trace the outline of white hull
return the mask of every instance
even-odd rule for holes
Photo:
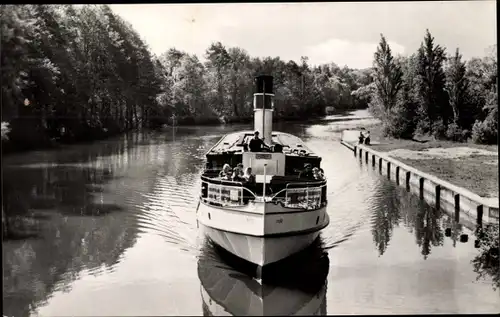
[[[211,206],[202,202],[197,209],[198,225],[202,232],[218,245],[233,254],[249,262],[256,264],[261,267],[284,259],[308,247],[318,238],[321,230],[329,224],[329,218],[326,212],[326,207],[311,211],[296,210],[282,207],[271,203],[257,202],[241,207],[231,209]]]

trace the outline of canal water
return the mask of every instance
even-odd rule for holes
[[[454,223],[450,215],[432,208],[386,179],[370,166],[361,163],[339,142],[342,129],[370,123],[363,111],[348,116],[333,116],[322,122],[303,124],[275,124],[275,129],[296,134],[323,158],[322,165],[327,176],[330,224],[322,233],[322,250],[328,254],[327,277],[323,287],[307,292],[291,279],[286,286],[259,286],[219,258],[198,234],[195,214],[204,154],[224,133],[252,127],[243,125],[207,127],[181,127],[160,132],[136,133],[89,144],[71,146],[58,150],[33,152],[3,157],[3,204],[9,220],[10,239],[3,241],[3,316],[48,316],[217,315],[227,311],[234,314],[280,314],[307,313],[326,314],[455,313],[491,313],[500,311],[498,274],[484,263],[484,250],[475,246],[475,231]],[[468,242],[460,242],[459,234],[468,234]]]

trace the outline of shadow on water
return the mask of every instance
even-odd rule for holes
[[[110,168],[94,168],[74,166],[42,166],[31,165],[27,167],[4,168],[3,173],[2,199],[5,212],[7,232],[4,239],[23,239],[37,236],[43,222],[50,219],[55,211],[58,215],[69,216],[102,216],[115,211],[122,211],[121,207],[114,203],[106,203],[102,201],[102,197],[105,192],[104,185],[114,178]]]
[[[329,268],[329,261],[327,252],[323,248],[322,242],[319,238],[315,243],[305,250],[263,272],[262,280],[263,284],[254,279],[255,273],[255,267],[237,258],[206,240],[201,252],[198,262],[198,276],[200,280],[203,305],[203,316],[210,316],[228,314],[236,316],[295,315],[326,315],[326,284]]]
[[[3,241],[3,314],[10,316],[29,316],[30,312],[45,304],[55,291],[69,291],[71,283],[78,279],[83,270],[88,270],[87,274],[98,275],[104,270],[110,271],[118,263],[123,252],[134,245],[137,234],[135,219],[127,215],[106,187],[108,183],[117,179],[114,170],[119,163],[102,164],[95,161],[99,157],[110,156],[121,157],[126,149],[126,142],[114,142],[91,147],[81,146],[79,154],[71,149],[62,152],[52,151],[34,153],[35,158],[27,156],[14,158],[10,156],[11,164],[3,167],[2,202],[6,217],[7,233]]]

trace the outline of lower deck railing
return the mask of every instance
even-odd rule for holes
[[[251,185],[244,184],[240,182],[235,182],[202,177],[201,193],[200,198],[206,203],[222,207],[233,207],[244,206],[248,204],[250,200],[262,199],[268,202],[273,202],[280,205],[285,208],[316,210],[326,205],[326,181],[312,182],[293,182],[286,184],[285,188],[272,195],[258,195],[250,189]]]

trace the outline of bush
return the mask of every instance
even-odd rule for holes
[[[425,135],[429,133],[430,131],[430,126],[429,121],[425,118],[417,118],[417,121],[415,134],[421,135]]]
[[[446,138],[449,140],[456,142],[463,142],[467,141],[469,134],[470,134],[468,130],[462,130],[456,123],[452,123],[450,124],[449,124],[446,130]]]
[[[369,113],[373,115],[376,118],[384,122],[387,120],[387,114],[382,102],[378,99],[376,95],[372,97],[372,99],[368,105],[368,109]]]
[[[466,129],[463,129],[462,132],[462,138],[464,141],[465,142],[470,139],[472,135],[470,130]]]
[[[327,106],[325,109],[325,114],[327,115],[331,115],[335,114],[335,108],[332,106]]]
[[[432,136],[437,140],[443,140],[447,139],[447,134],[446,136],[447,128],[445,124],[444,124],[443,120],[438,120],[432,124]]]
[[[478,274],[477,279],[478,280],[482,278],[491,278],[493,282],[493,288],[496,289],[500,288],[499,247],[499,225],[494,223],[489,223],[483,228],[478,228],[476,233],[479,243],[479,254],[471,261],[473,265],[474,271]]]
[[[385,125],[384,123],[384,135],[389,136],[396,138],[407,139],[412,139],[415,131],[415,126],[411,120],[397,115],[393,115]]]
[[[488,118],[482,122],[477,119],[472,128],[472,142],[480,144],[496,144],[497,142],[498,131],[496,125]]]

